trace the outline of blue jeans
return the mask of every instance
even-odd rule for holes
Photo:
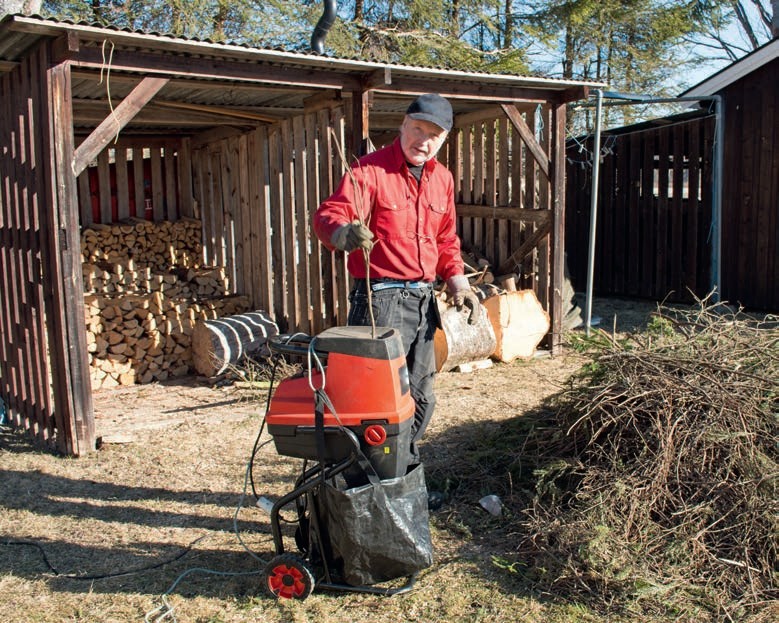
[[[412,428],[411,451],[414,463],[419,462],[417,443],[422,437],[433,414],[436,401],[434,393],[434,378],[436,371],[434,336],[438,321],[438,315],[432,285],[419,288],[392,287],[372,292],[372,307],[376,326],[396,328],[400,333],[406,357],[411,394],[416,404]],[[351,305],[348,317],[348,325],[369,326],[371,321],[368,308],[368,300],[364,281],[360,280],[350,294]]]

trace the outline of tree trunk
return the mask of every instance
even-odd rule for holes
[[[256,311],[223,318],[199,321],[195,326],[192,338],[192,354],[194,367],[200,374],[210,377],[216,376],[226,371],[231,364],[237,364],[243,357],[261,353],[266,347],[267,337],[278,334],[278,327],[266,312]]]
[[[443,329],[437,330],[434,339],[437,371],[448,371],[462,364],[489,358],[495,350],[496,341],[493,329],[489,319],[483,308],[479,323],[472,325],[468,324],[466,312],[457,311],[453,306],[441,311],[441,318]]]

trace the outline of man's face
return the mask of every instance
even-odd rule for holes
[[[415,166],[421,165],[436,155],[447,136],[447,132],[434,123],[428,121],[415,119],[406,116],[400,128],[400,142],[403,153],[408,163]]]

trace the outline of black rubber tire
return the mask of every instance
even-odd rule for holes
[[[304,600],[312,593],[315,586],[315,578],[312,571],[304,560],[295,554],[282,554],[273,558],[265,567],[263,581],[266,592],[273,597],[279,599],[293,599]]]

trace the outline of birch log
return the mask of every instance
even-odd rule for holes
[[[237,364],[243,357],[262,353],[266,347],[267,337],[279,334],[278,326],[265,311],[255,311],[223,318],[199,321],[195,326],[192,338],[192,350],[193,364],[198,373],[210,377],[216,376],[226,371],[231,364]]]
[[[439,305],[442,329],[438,329],[434,337],[434,344],[436,356],[436,366],[438,371],[449,371],[461,364],[473,362],[490,357],[495,350],[496,340],[492,326],[483,308],[479,322],[471,326],[467,320],[468,315],[467,311],[459,311],[454,307],[446,307],[442,309]]]

